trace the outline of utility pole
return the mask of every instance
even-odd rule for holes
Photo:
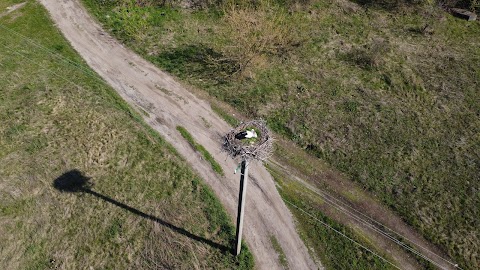
[[[250,161],[263,161],[269,158],[273,152],[273,140],[267,127],[266,121],[262,120],[253,120],[253,121],[240,123],[237,127],[229,131],[223,138],[222,150],[228,153],[234,160],[238,157],[240,157],[241,163],[235,170],[235,175],[237,172],[239,167],[241,167],[240,187],[239,196],[237,217],[236,236],[236,245],[234,248],[234,252],[237,257],[241,253],[241,247],[245,206],[248,177],[248,168]]]
[[[235,255],[237,256],[240,254],[241,248],[242,235],[244,215],[245,202],[246,198],[246,192],[248,177],[248,162],[245,160],[243,160],[241,166],[241,173],[240,186],[239,197],[237,217],[236,238],[236,242]]]

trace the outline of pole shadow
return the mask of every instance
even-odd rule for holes
[[[92,190],[93,185],[90,181],[91,178],[84,176],[81,171],[74,169],[62,174],[61,176],[54,180],[53,185],[54,188],[61,192],[70,193],[86,193],[94,196],[116,206],[124,209],[143,218],[153,221],[163,226],[194,240],[208,245],[219,250],[223,253],[231,250],[228,247],[214,242],[208,239],[195,235],[184,229],[176,226],[166,221],[152,215],[150,215],[104,195],[96,192]]]

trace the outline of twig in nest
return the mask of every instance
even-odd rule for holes
[[[224,136],[223,150],[229,154],[233,158],[239,157],[243,160],[260,160],[262,161],[267,159],[273,154],[273,136],[272,138],[264,120],[253,120],[248,122],[242,122],[240,125],[233,129]],[[258,134],[257,138],[253,140],[241,140],[236,138],[235,135],[248,129],[255,129]]]

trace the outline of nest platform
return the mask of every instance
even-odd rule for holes
[[[223,149],[226,152],[233,158],[239,158],[247,161],[254,160],[258,160],[262,161],[267,159],[273,154],[273,139],[264,120],[253,120],[248,122],[243,122],[235,128],[230,131],[224,136]],[[258,136],[257,138],[253,138],[240,140],[235,137],[235,135],[243,131],[254,128]]]

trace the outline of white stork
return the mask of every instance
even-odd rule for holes
[[[249,130],[248,130],[240,132],[235,135],[235,138],[241,140],[247,138],[257,138],[257,134],[255,130],[253,129]]]

